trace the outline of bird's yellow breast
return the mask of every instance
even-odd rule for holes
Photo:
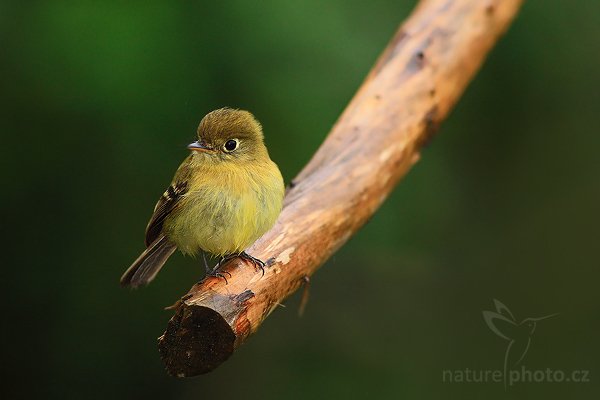
[[[177,211],[165,221],[165,233],[183,253],[194,254],[201,250],[220,256],[241,252],[249,246],[273,226],[281,210],[284,192],[283,180],[279,169],[270,159],[249,169],[242,166],[222,165],[207,166],[196,172],[189,178],[193,180],[192,189],[186,195]]]

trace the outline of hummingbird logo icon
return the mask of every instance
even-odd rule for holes
[[[505,305],[495,298],[494,303],[496,311],[483,311],[483,316],[485,321],[488,326],[494,333],[508,342],[504,358],[504,385],[506,389],[507,370],[521,363],[527,352],[530,346],[532,336],[536,329],[538,322],[558,315],[558,313],[536,318],[526,318],[519,322]]]

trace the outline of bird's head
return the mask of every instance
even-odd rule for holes
[[[519,325],[525,328],[526,331],[531,335],[534,333],[538,322],[555,316],[559,314],[552,314],[543,317],[533,318],[527,318],[522,321]]]
[[[259,160],[267,154],[263,139],[262,127],[250,112],[228,108],[221,108],[207,114],[201,121],[197,130],[198,140],[188,145],[194,156],[201,156],[208,160],[219,161],[241,162]]]

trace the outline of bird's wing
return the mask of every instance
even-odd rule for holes
[[[188,182],[172,183],[158,201],[155,207],[154,212],[146,228],[145,243],[148,248],[159,236],[161,234],[165,218],[173,212],[177,207],[182,197],[187,191]]]
[[[173,181],[158,201],[156,205],[152,216],[146,228],[145,241],[146,246],[149,246],[161,235],[164,221],[181,203],[181,200],[189,190],[189,186],[188,179],[190,174],[190,170],[187,158],[179,168],[176,173]]]
[[[516,321],[516,319],[508,308],[507,306],[506,306],[498,300],[494,298],[494,302],[496,309],[496,310],[499,314],[503,315],[507,318],[511,319],[512,321]]]
[[[512,340],[515,336],[517,328],[517,324],[505,316],[492,311],[483,311],[483,316],[485,321],[490,329],[499,336],[504,339],[508,340]]]

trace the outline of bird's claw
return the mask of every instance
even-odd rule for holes
[[[207,276],[211,276],[213,277],[220,278],[224,279],[225,283],[228,284],[228,281],[224,274],[228,274],[231,279],[231,275],[229,272],[225,271],[212,271],[211,273],[207,274]]]
[[[259,268],[261,269],[262,275],[263,277],[265,273],[265,268],[267,264],[261,260],[250,255],[244,251],[244,252],[240,253],[239,257],[245,260],[249,261]]]
[[[228,260],[227,256],[223,258],[211,269],[209,266],[206,257],[205,253],[202,253],[205,269],[205,277],[212,277],[221,278],[225,280],[226,284],[228,284],[228,279],[223,275],[226,274],[231,278],[232,274],[227,271],[219,271],[219,269],[224,262]]]
[[[227,271],[219,271],[219,269],[223,264],[232,259],[236,257],[240,257],[244,260],[251,262],[254,266],[260,268],[263,277],[265,273],[265,267],[270,266],[273,260],[269,259],[266,263],[261,260],[250,255],[244,251],[239,254],[231,254],[224,257],[218,262],[212,270],[207,269],[206,276],[209,276],[221,278],[225,280],[226,284],[228,284],[228,281],[224,274],[228,274],[230,279],[233,275]]]

